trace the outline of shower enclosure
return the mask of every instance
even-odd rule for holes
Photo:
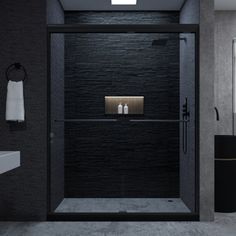
[[[198,220],[198,55],[198,25],[95,25],[87,24],[85,25],[48,26],[48,121],[48,219],[55,220]],[[118,114],[119,104],[129,106],[129,114]]]

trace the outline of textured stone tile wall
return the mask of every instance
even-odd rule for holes
[[[21,150],[21,167],[0,176],[0,184],[1,188],[0,201],[0,220],[45,220],[47,212],[47,41],[46,29],[47,21],[47,5],[45,0],[38,1],[32,0],[12,1],[2,0],[0,3],[0,19],[1,23],[0,34],[1,41],[0,48],[1,53],[0,60],[0,137],[0,150]],[[28,78],[24,85],[26,120],[26,124],[7,124],[5,121],[5,112],[6,92],[7,82],[5,78],[5,71],[6,67],[15,62],[19,62],[26,67]],[[50,7],[55,7],[56,1],[50,3]],[[51,12],[49,8],[48,13]]]
[[[143,119],[153,118],[160,119],[179,119],[179,34],[67,34],[66,39],[65,115],[66,119],[89,118],[115,118],[104,114],[104,96],[109,95],[145,95],[145,109]],[[121,122],[100,124],[92,123],[66,123],[65,128],[65,191],[66,197],[179,197],[179,124],[132,124],[126,121]],[[67,23],[156,23],[169,23],[178,22],[178,13],[109,13],[66,13],[66,19]],[[159,38],[170,39],[165,46],[153,46],[151,42]]]
[[[215,13],[215,45],[217,45],[215,48],[215,74],[215,106],[219,109],[220,120],[216,124],[216,129],[215,131],[216,135],[233,135],[233,109],[232,111],[233,103],[233,93],[232,95],[233,81],[232,77],[233,75],[233,54],[232,47],[233,39],[236,38],[236,11],[219,11]]]
[[[0,3],[0,20],[1,24],[0,33],[1,42],[0,47],[1,54],[0,59],[0,138],[0,150],[9,150],[13,151],[17,150],[21,151],[21,167],[0,176],[0,184],[1,188],[0,201],[0,219],[17,220],[43,220],[46,218],[47,204],[47,196],[46,192],[47,180],[47,90],[47,70],[46,23],[46,1],[24,0],[20,2],[2,0]],[[5,70],[7,66],[15,62],[19,62],[26,67],[28,78],[24,85],[25,104],[26,116],[26,123],[22,125],[16,124],[7,124],[5,120],[5,112],[6,92],[7,82],[5,76]]]

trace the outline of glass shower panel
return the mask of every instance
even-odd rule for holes
[[[196,187],[195,183],[196,179],[196,170],[195,172],[196,164],[196,91],[196,82],[195,78],[196,74],[195,51],[195,34],[185,34],[180,34],[180,101],[180,108],[182,109],[183,105],[187,102],[187,112],[189,112],[189,122],[184,124],[180,124],[180,196],[181,198],[193,213],[196,209]],[[183,112],[180,111],[180,119],[184,119]]]
[[[50,203],[49,205],[50,211],[54,211],[58,206],[64,198],[64,160],[65,158],[64,153],[65,149],[64,144],[64,122],[55,122],[56,119],[64,120],[64,110],[65,108],[64,103],[65,99],[64,94],[64,74],[65,70],[64,67],[65,61],[64,38],[64,34],[51,34],[51,53],[50,76],[51,74],[50,87],[51,91],[50,92],[50,131],[50,170],[49,176],[50,184]]]
[[[195,211],[195,192],[188,193],[187,188],[195,189],[195,182],[186,182],[189,176],[192,180],[196,176],[189,174],[195,172],[195,142],[193,138],[195,134],[195,49],[194,34],[162,33],[68,33],[64,34],[53,34],[51,42],[51,192],[51,209],[57,213],[134,213],[168,213],[189,213]],[[142,112],[136,108],[140,112],[132,113],[133,105],[130,100],[125,99],[138,97],[143,99]],[[106,112],[105,101],[106,97],[116,97],[120,102],[111,102],[110,113]],[[124,104],[130,105],[130,114],[118,114],[118,105],[122,105],[124,110]],[[190,113],[183,115],[183,109]],[[191,160],[191,166],[186,159]],[[63,171],[61,165],[63,159]]]

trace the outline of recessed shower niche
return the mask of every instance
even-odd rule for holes
[[[65,32],[50,32],[51,66],[50,155],[50,214],[65,216],[72,213],[81,217],[85,216],[120,216],[124,215],[141,217],[147,213],[154,217],[168,214],[172,216],[179,213],[193,216],[197,216],[196,181],[196,139],[197,135],[196,126],[197,122],[196,99],[196,46],[194,29],[190,29],[185,26],[179,26],[179,32],[172,32],[171,28],[163,33],[163,27],[157,26],[126,26],[109,27],[109,25],[89,26],[81,28],[77,26],[65,27]],[[128,116],[124,119],[118,115],[118,105],[128,106]],[[186,120],[183,110],[190,114]],[[186,108],[186,97],[188,102]]]
[[[110,115],[120,114],[127,115],[143,115],[144,113],[144,97],[142,96],[105,96],[105,114]]]

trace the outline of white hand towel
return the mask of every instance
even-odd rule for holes
[[[25,119],[24,98],[23,91],[23,82],[21,81],[16,82],[14,81],[10,81],[8,82],[7,91],[6,110],[6,120],[9,121],[14,121],[23,122]]]

